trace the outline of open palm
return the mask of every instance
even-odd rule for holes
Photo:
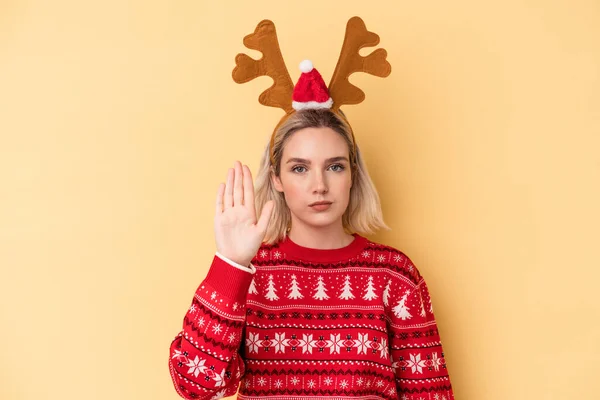
[[[272,200],[267,201],[263,207],[260,217],[257,222],[254,198],[254,187],[251,173],[248,167],[236,161],[233,168],[228,170],[227,180],[225,184],[221,183],[218,189],[214,222],[215,236],[217,251],[224,256],[241,265],[248,266],[258,250],[266,234],[266,230],[273,210],[274,204]]]

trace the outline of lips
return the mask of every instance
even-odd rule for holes
[[[310,207],[320,205],[329,205],[333,203],[329,201],[319,201],[321,202],[316,202],[309,205]]]

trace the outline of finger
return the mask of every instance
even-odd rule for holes
[[[268,200],[264,205],[261,213],[260,218],[257,223],[257,227],[260,232],[266,232],[269,223],[274,207],[274,201],[272,200]]]
[[[225,188],[225,196],[224,201],[225,209],[231,208],[233,205],[233,169],[229,168],[231,169],[228,169],[228,173]]]
[[[242,167],[240,162],[236,161],[234,165],[235,170],[234,183],[234,191],[233,200],[234,206],[243,205],[244,203],[243,182]]]
[[[248,166],[244,164],[243,168],[243,172],[244,180],[243,178],[244,186],[244,203],[250,210],[254,212],[254,216],[256,212],[254,208],[255,207],[254,198],[254,189],[252,175],[250,170]]]
[[[218,188],[216,202],[216,211],[215,209],[216,215],[217,215],[223,212],[223,197],[225,190],[225,184],[221,183],[220,184]]]

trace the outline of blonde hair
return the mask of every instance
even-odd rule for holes
[[[288,230],[291,225],[291,213],[285,201],[284,195],[276,190],[271,179],[271,173],[279,178],[281,161],[285,144],[292,134],[302,129],[312,127],[316,128],[323,127],[329,128],[340,134],[348,144],[349,156],[351,162],[352,186],[350,190],[349,204],[342,218],[343,228],[348,233],[371,234],[380,229],[390,229],[384,222],[378,193],[369,175],[361,156],[359,147],[354,141],[353,133],[342,112],[338,111],[341,116],[328,109],[309,109],[295,112],[276,128],[274,135],[265,148],[255,182],[255,206],[258,218],[265,203],[269,200],[274,200],[274,209],[267,230],[264,243],[271,245],[286,238]],[[274,166],[270,163],[273,156]],[[273,152],[269,149],[273,143]]]

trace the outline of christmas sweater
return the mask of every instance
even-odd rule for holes
[[[271,399],[275,400],[314,399],[355,399],[450,400],[454,398],[429,292],[424,279],[409,258],[399,250],[371,241],[355,233],[353,242],[344,248],[323,250],[303,247],[287,238],[274,245],[262,245],[251,263],[252,272],[216,254],[206,277],[199,286],[183,320],[183,328],[170,345],[169,367],[174,386],[180,396],[187,399],[217,399],[238,393],[237,399]]]

